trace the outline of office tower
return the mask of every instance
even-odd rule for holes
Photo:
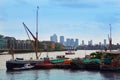
[[[75,46],[74,39],[70,39],[70,46],[73,47]]]
[[[86,45],[84,44],[84,40],[82,40],[82,46]]]
[[[91,46],[93,45],[93,43],[91,39],[89,42],[88,40],[88,45]]]
[[[106,39],[104,39],[104,46],[106,46]]]
[[[77,48],[79,43],[78,39],[75,39],[75,48]]]
[[[64,46],[70,46],[71,41],[68,37],[66,40],[66,45]]]
[[[55,33],[54,35],[50,37],[50,41],[58,42],[57,39],[57,35]]]
[[[64,36],[60,36],[60,43],[64,45]]]
[[[101,44],[103,43],[99,42],[99,46],[103,45]]]

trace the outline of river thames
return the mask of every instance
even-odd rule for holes
[[[6,69],[6,61],[11,59],[11,55],[0,55],[0,80],[120,80],[120,72],[106,72],[94,71],[78,70],[62,69],[55,69],[39,70],[35,70],[21,71],[17,71],[7,72]],[[94,52],[96,51],[86,50],[79,50],[75,52],[77,54],[73,55],[72,55],[67,56],[69,55],[65,56],[71,58],[77,57],[80,57],[81,58],[88,54],[92,53],[90,52]],[[35,54],[33,53],[25,53],[23,54],[15,54],[15,58],[17,57],[26,59],[30,59],[30,57],[31,57],[35,58]],[[54,58],[58,55],[64,55],[65,53],[65,51],[61,51],[59,52],[48,52],[49,57],[53,57]],[[46,52],[43,52],[40,57],[42,58],[46,56]]]

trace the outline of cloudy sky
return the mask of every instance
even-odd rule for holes
[[[1,34],[5,36],[11,36],[16,38],[17,39],[28,39],[27,35],[22,24],[22,22],[26,22],[25,23],[34,34],[35,34],[36,18],[36,10],[37,4],[39,7],[39,39],[40,41],[45,40],[49,40],[49,37],[54,34],[56,34],[59,36],[58,37],[62,35],[66,37],[64,38],[77,38],[81,41],[80,42],[85,39],[86,45],[88,40],[93,40],[94,43],[103,42],[103,39],[108,39],[109,29],[109,24],[111,24],[112,28],[112,33],[113,43],[120,43],[120,0],[0,0],[0,34]]]

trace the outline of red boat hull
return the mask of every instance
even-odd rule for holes
[[[64,54],[69,55],[74,55],[76,53],[71,53],[67,52]]]
[[[35,66],[36,69],[50,69],[54,67],[54,64],[48,63],[43,63],[45,62],[41,63],[37,63]]]

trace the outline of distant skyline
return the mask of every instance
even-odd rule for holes
[[[86,44],[88,40],[94,40],[94,43],[97,43],[103,41],[103,40],[108,38],[109,30],[109,24],[111,24],[112,28],[112,34],[113,42],[114,44],[119,43],[120,43],[120,37],[119,39],[120,33],[120,0],[95,0],[1,0],[0,3],[0,34],[4,35],[5,36],[11,36],[16,38],[17,39],[28,39],[27,35],[22,24],[22,22],[26,22],[25,23],[34,34],[35,34],[36,18],[36,10],[38,5],[39,7],[39,40],[41,41],[46,40],[44,41],[50,40],[49,38],[52,34],[56,34],[58,36],[64,36],[67,38],[76,38],[80,40],[79,42],[82,42],[80,41],[84,40]]]
[[[72,39],[74,41],[77,39],[78,41],[78,43],[76,44],[83,45],[99,45],[100,42],[102,44],[100,45],[105,45],[109,44],[109,41],[107,39],[103,39],[103,40],[98,42],[94,42],[94,40],[89,40],[85,42],[84,41],[86,40],[79,40],[78,38],[72,38],[73,37],[69,38],[64,36],[65,35],[58,36],[55,34],[54,34],[50,36],[50,41],[59,42],[57,43],[65,44],[65,41],[66,43],[68,39],[71,40]],[[60,38],[61,38],[61,39],[60,40]]]

